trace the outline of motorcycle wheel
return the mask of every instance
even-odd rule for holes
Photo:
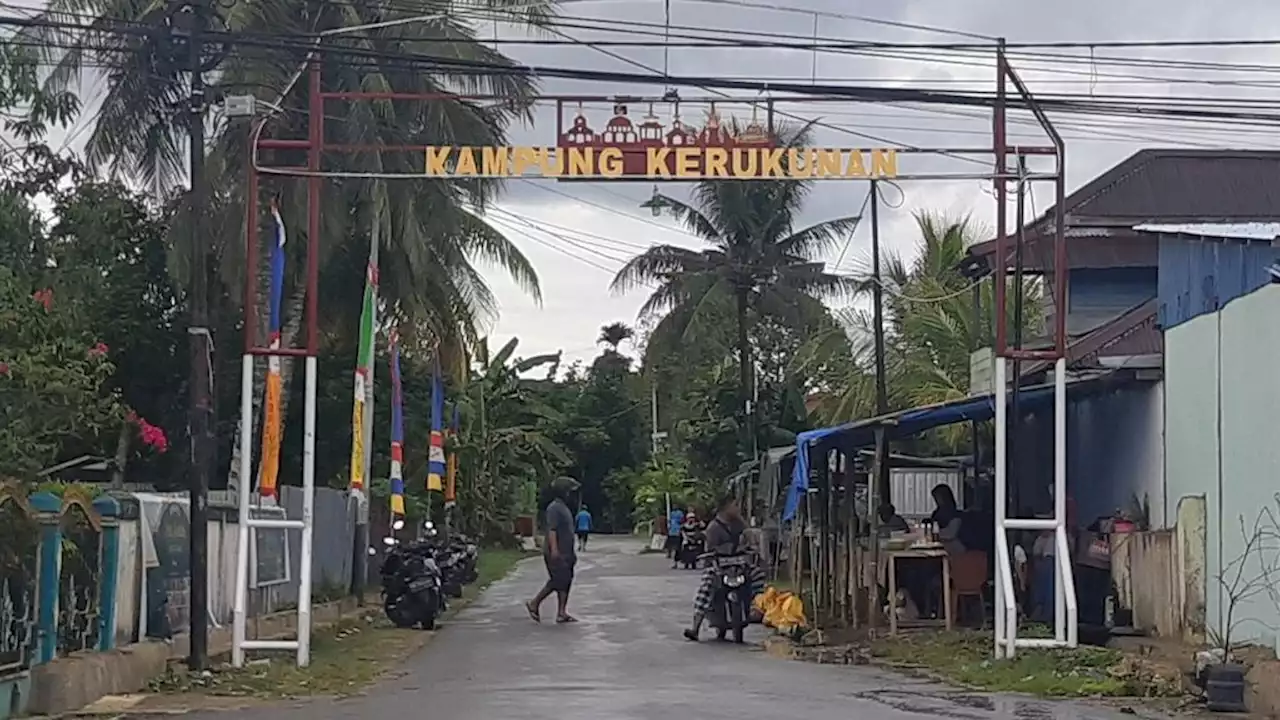
[[[746,618],[744,614],[742,603],[735,599],[729,601],[727,624],[731,626],[733,637],[733,641],[738,644],[743,644],[744,640],[744,632],[746,624]]]
[[[423,599],[423,607],[421,615],[421,625],[424,630],[435,630],[439,606],[435,597],[429,595]]]
[[[384,603],[384,612],[390,621],[398,628],[412,628],[417,622],[417,617],[414,611],[416,602],[409,598],[404,598],[398,602],[393,602],[391,598],[385,598]]]

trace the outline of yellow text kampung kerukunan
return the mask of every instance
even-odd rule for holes
[[[889,178],[897,177],[897,151],[892,149],[782,148],[655,147],[645,149],[645,177],[657,179],[737,178],[742,179],[777,178]],[[425,173],[429,176],[465,177],[470,176],[519,176],[533,174],[549,177],[591,177],[602,178],[635,177],[635,171],[629,173],[622,148],[474,147],[432,146],[426,149]]]

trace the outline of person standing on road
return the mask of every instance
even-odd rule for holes
[[[680,507],[676,506],[670,512],[668,518],[668,525],[665,549],[667,557],[674,560],[678,555],[681,542],[681,530],[685,516],[685,512]]]
[[[535,597],[526,603],[526,609],[534,622],[541,622],[540,607],[553,592],[558,596],[556,623],[570,623],[578,621],[566,612],[576,563],[574,514],[569,507],[569,500],[580,484],[574,479],[562,476],[553,482],[551,488],[552,498],[545,511],[546,535],[543,547],[544,560],[548,573],[548,581]]]
[[[744,537],[746,524],[742,517],[737,499],[731,494],[718,501],[716,514],[707,526],[705,540],[707,552],[722,556],[730,556],[742,553],[748,549]],[[716,579],[716,567],[714,562],[708,564],[704,571],[694,602],[695,611],[692,625],[683,632],[685,638],[696,643],[699,639],[701,627],[707,616],[711,613]],[[763,569],[753,562],[748,571],[748,585],[753,599],[764,592],[766,579]]]
[[[585,552],[592,527],[592,516],[584,504],[577,514],[576,519],[576,528],[578,543],[578,549]]]

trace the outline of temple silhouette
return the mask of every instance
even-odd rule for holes
[[[600,150],[615,148],[623,152],[623,176],[647,176],[648,151],[657,148],[772,148],[777,144],[770,131],[758,121],[755,108],[750,122],[736,133],[723,122],[715,104],[711,103],[701,128],[686,124],[680,115],[680,103],[673,103],[670,125],[664,125],[654,112],[653,103],[649,104],[648,111],[638,124],[632,121],[627,104],[621,102],[614,104],[613,115],[598,133],[593,129],[584,114],[580,103],[568,128],[561,131],[557,140],[557,149],[594,149],[597,158]],[[667,157],[668,165],[674,164],[674,157]]]

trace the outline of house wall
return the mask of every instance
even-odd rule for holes
[[[1075,269],[1069,272],[1067,329],[1069,334],[1076,335],[1088,332],[1114,319],[1126,311],[1156,296],[1157,292],[1157,269],[1153,267],[1126,267],[1118,268]]]
[[[1105,393],[1072,400],[1067,409],[1068,486],[1077,506],[1078,521],[1086,525],[1099,516],[1110,516],[1118,509],[1128,509],[1134,499],[1147,502],[1152,528],[1167,527],[1164,521],[1165,505],[1163,435],[1163,388],[1160,382],[1134,382]]]
[[[1118,509],[1128,509],[1134,497],[1147,502],[1152,528],[1170,527],[1164,520],[1166,496],[1164,481],[1163,384],[1155,381],[1132,381],[1114,388],[1090,394],[1070,393],[1067,408],[1067,490],[1076,503],[1078,523],[1086,526],[1099,516],[1110,516]],[[1010,481],[1017,484],[1018,513],[1025,516],[1051,512],[1054,459],[1053,415],[1051,406],[1024,418],[1017,433],[1019,439],[1009,462]]]
[[[1275,358],[1280,356],[1280,333],[1271,331],[1280,315],[1280,286],[1270,285],[1240,297],[1216,312],[1200,314],[1165,331],[1166,436],[1165,459],[1167,490],[1166,516],[1185,497],[1205,495],[1206,622],[1211,631],[1223,632],[1228,611],[1234,616],[1230,633],[1235,640],[1275,643],[1275,628],[1280,627],[1280,610],[1268,592],[1260,592],[1231,606],[1233,592],[1222,586],[1233,584],[1238,568],[1242,584],[1260,579],[1264,567],[1280,562],[1279,550],[1273,548],[1245,554],[1246,538],[1263,512],[1280,513],[1274,474],[1280,463],[1280,444],[1274,436],[1275,413],[1280,404],[1280,373],[1275,372]]]
[[[1133,626],[1151,635],[1180,639],[1193,644],[1205,643],[1204,624],[1204,544],[1204,497],[1188,496],[1181,500],[1175,510],[1176,518],[1173,528],[1113,535],[1111,541],[1111,570],[1119,607],[1131,609]]]
[[[1275,247],[1268,241],[1204,238],[1181,235],[1161,235],[1159,247],[1158,318],[1161,328],[1169,329],[1197,317],[1214,312],[1232,300],[1257,290],[1271,282],[1266,268],[1280,259],[1280,247]]]

